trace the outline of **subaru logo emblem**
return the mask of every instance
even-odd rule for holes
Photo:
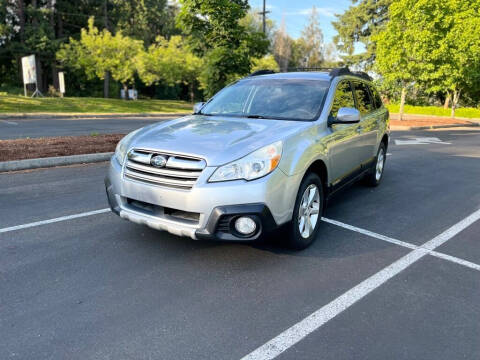
[[[160,168],[165,167],[166,163],[167,163],[167,159],[165,156],[161,155],[155,155],[151,158],[150,163],[151,165],[155,167]]]

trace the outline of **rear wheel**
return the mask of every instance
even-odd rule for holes
[[[313,243],[317,235],[321,219],[323,208],[324,198],[322,182],[319,176],[313,173],[309,173],[303,180],[300,186],[297,196],[294,209],[293,218],[288,227],[289,233],[287,241],[288,247],[298,250],[304,249]]]
[[[384,168],[386,157],[386,147],[383,141],[380,145],[375,161],[375,164],[371,171],[365,178],[365,183],[370,186],[374,187],[379,185],[383,177]]]

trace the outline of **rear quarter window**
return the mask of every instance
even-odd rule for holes
[[[374,104],[376,109],[378,109],[382,107],[383,105],[383,103],[380,95],[376,88],[372,86],[370,86],[370,90],[374,100]]]
[[[368,85],[362,82],[353,82],[354,86],[357,103],[357,109],[360,111],[361,115],[365,115],[374,110],[375,108],[373,99],[371,97],[370,92],[368,89]]]

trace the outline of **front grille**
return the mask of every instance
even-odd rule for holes
[[[185,189],[191,189],[206,166],[205,160],[181,155],[176,155],[140,149],[133,149],[127,154],[127,158],[124,170],[124,176],[129,179],[169,187]],[[157,155],[162,155],[166,160],[164,167],[156,167],[151,164],[151,158]]]

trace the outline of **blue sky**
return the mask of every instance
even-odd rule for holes
[[[324,36],[325,43],[331,42],[333,37],[337,34],[330,22],[335,19],[334,14],[342,13],[352,4],[351,0],[340,0],[330,1],[322,0],[318,1],[312,0],[266,0],[267,10],[272,11],[267,16],[276,22],[277,27],[280,26],[283,17],[285,20],[287,31],[291,37],[298,38],[301,34],[301,32],[307,22],[311,8],[315,6],[319,13],[319,20]],[[261,9],[263,5],[263,0],[249,0],[251,8],[257,8]]]

